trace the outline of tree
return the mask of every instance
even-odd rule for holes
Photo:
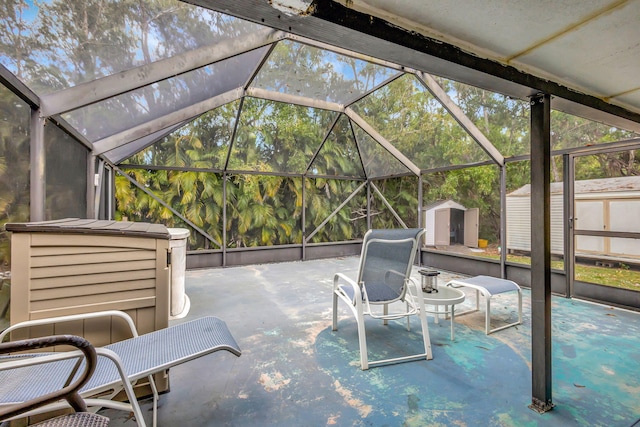
[[[203,115],[125,162],[131,177],[218,242],[224,230],[229,230],[229,245],[264,245],[302,242],[302,230],[315,230],[364,179],[374,179],[384,196],[407,224],[417,224],[417,178],[406,176],[410,170],[344,114],[248,97]],[[424,172],[425,202],[455,197],[462,205],[481,208],[481,234],[497,237],[499,229],[499,173],[494,165],[441,172],[444,167],[490,161],[490,157],[465,131],[416,76],[407,73],[378,89],[379,84],[399,75],[400,71],[290,40],[278,42],[250,86],[342,104],[350,107]],[[0,45],[7,54],[6,65],[39,93],[66,88],[254,31],[260,26],[184,3],[162,0],[150,2],[135,0],[42,3],[35,18],[22,14],[31,3],[19,0],[3,3],[5,26],[0,32]],[[236,88],[231,60],[173,77],[63,115],[65,119],[94,141],[212,96],[204,88],[224,81]],[[529,153],[528,103],[438,77],[439,84],[506,158],[525,155]],[[609,142],[633,135],[553,112],[554,149]],[[119,215],[174,224],[182,224],[163,204],[122,178],[117,183]],[[350,239],[361,234],[366,197],[363,192],[352,200],[311,239],[317,241]],[[636,174],[638,169],[634,151],[599,157],[578,173],[581,177]],[[385,227],[398,223],[375,193],[370,200],[377,214],[374,223]],[[509,167],[509,188],[528,182],[528,165],[521,163]],[[223,224],[223,184],[228,186],[227,224]],[[554,180],[561,176],[561,164],[553,159]],[[205,248],[208,244],[199,236],[192,242]],[[303,187],[307,204],[302,207]],[[301,225],[303,211],[307,222]]]
[[[552,149],[557,150],[570,148],[585,147],[628,139],[639,136],[637,134],[600,123],[557,111],[552,111]],[[576,180],[636,175],[640,173],[634,150],[620,152],[601,154],[591,158],[595,161],[579,160],[581,167],[576,170]],[[552,162],[552,179],[557,182],[562,181],[562,163],[554,158]]]
[[[29,136],[30,122],[30,107],[0,84],[0,114],[2,118],[0,122],[0,226],[12,222],[23,222],[29,220],[30,197],[29,182],[30,158]],[[0,231],[0,271],[10,270],[10,236],[6,231]]]

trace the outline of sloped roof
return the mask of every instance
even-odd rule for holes
[[[408,0],[391,2],[384,0],[287,0],[256,2],[252,0],[191,0],[197,4],[317,40],[494,91],[521,98],[543,92],[552,94],[552,108],[640,132],[640,46],[637,42],[640,38],[640,2],[611,0],[588,1],[534,2],[527,0],[464,2],[453,0]]]
[[[576,195],[581,194],[596,193],[640,191],[640,176],[626,176],[628,177],[605,178],[601,179],[581,180],[575,182],[574,191]],[[531,193],[531,185],[527,184],[507,195],[508,196],[529,196]],[[558,194],[563,192],[563,182],[555,182],[550,185],[551,194]]]
[[[443,205],[455,205],[459,206],[463,209],[467,209],[464,206],[457,202],[451,199],[447,199],[449,200],[442,200],[431,203],[423,207],[422,210],[425,211],[433,210],[439,207],[443,207]]]
[[[461,164],[490,163],[504,164],[504,156],[450,98],[457,93],[452,84],[448,92],[441,85],[447,81],[394,63],[317,42],[183,2],[148,0],[134,4],[115,0],[99,13],[83,3],[48,2],[23,4],[24,13],[18,17],[31,30],[18,33],[11,48],[0,53],[0,74],[24,84],[23,92],[34,91],[33,104],[40,109],[41,116],[57,122],[92,149],[92,153],[117,165],[139,152],[137,164],[157,166],[168,150],[200,150],[200,164],[186,164],[180,153],[174,153],[172,166],[218,171],[267,173],[352,178],[374,178],[420,174],[425,170]],[[191,147],[178,147],[166,137],[195,122],[218,130]],[[389,96],[389,90],[407,94],[417,108],[394,105],[383,120],[377,110]],[[273,124],[286,115],[292,124],[302,122],[312,127],[303,135]],[[92,17],[89,30],[75,31],[73,25],[58,25],[78,21],[87,13]],[[447,136],[428,133],[429,120],[446,124]],[[463,155],[438,139],[448,137],[468,147]],[[518,141],[518,150],[510,155],[527,155],[528,141]],[[24,53],[21,46],[34,46]]]

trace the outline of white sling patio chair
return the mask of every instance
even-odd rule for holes
[[[338,298],[346,303],[355,317],[357,322],[359,341],[361,369],[365,370],[371,367],[394,363],[424,359],[428,360],[432,359],[430,339],[420,284],[410,276],[419,241],[425,229],[393,229],[391,230],[369,230],[364,237],[360,260],[357,280],[355,281],[341,273],[335,273],[333,291],[333,319],[332,330],[337,330],[337,320]],[[365,326],[365,316],[383,320],[384,325],[390,320],[407,318],[407,330],[410,330],[410,318],[413,314],[420,318],[425,353],[374,361],[368,360]],[[389,312],[389,305],[396,302],[401,302],[392,307],[394,312]]]
[[[139,336],[132,318],[121,311],[105,311],[94,313],[82,314],[22,322],[12,326],[0,334],[0,343],[8,333],[21,328],[109,316],[123,318],[131,330],[132,338],[97,348],[98,362],[95,371],[90,379],[80,390],[80,395],[90,407],[103,407],[124,410],[133,413],[139,427],[146,426],[132,388],[136,381],[148,378],[153,394],[153,425],[157,426],[157,411],[158,393],[152,376],[180,364],[220,350],[225,350],[240,357],[241,351],[226,325],[222,320],[212,316],[205,317],[145,334]],[[27,387],[29,376],[12,369],[3,369],[6,363],[11,363],[12,356],[0,359],[0,406],[26,400],[41,392],[43,387],[53,390],[60,385],[57,379],[49,384],[42,383]],[[126,392],[129,403],[112,400],[122,389]],[[4,384],[14,384],[9,388]]]

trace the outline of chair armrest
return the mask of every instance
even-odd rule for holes
[[[334,276],[334,285],[333,290],[339,294],[339,295],[347,300],[351,298],[351,295],[347,295],[339,286],[341,280],[345,282],[351,286],[353,290],[353,298],[352,303],[357,303],[358,301],[362,302],[362,291],[360,286],[352,279],[342,273],[336,273]]]
[[[422,287],[420,283],[418,281],[411,277],[409,277],[408,280],[407,290],[409,294],[410,294],[412,298],[416,298],[420,297],[421,300],[422,298]]]
[[[31,350],[59,345],[69,345],[75,347],[80,351],[67,352],[46,356],[24,357],[17,357],[1,364],[1,370],[16,369],[22,367],[50,363],[64,359],[79,358],[74,367],[70,372],[65,386],[57,390],[29,400],[0,409],[0,419],[8,419],[60,400],[65,399],[76,412],[87,411],[86,405],[78,393],[79,389],[85,385],[95,370],[97,359],[96,351],[89,341],[81,337],[70,335],[57,335],[38,338],[0,343],[0,354],[4,354]],[[82,359],[82,355],[86,361],[83,372],[79,375],[75,375]],[[75,381],[71,381],[75,377]]]
[[[133,337],[137,337],[138,333],[135,325],[131,317],[127,314],[121,311],[115,310],[108,310],[99,312],[78,314],[56,317],[23,321],[9,327],[0,334],[0,342],[2,342],[9,333],[16,330],[34,326],[47,325],[66,322],[104,317],[117,317],[123,319],[128,325]]]
[[[124,368],[121,358],[114,351],[101,347],[94,349],[98,355],[109,359],[114,364],[119,375],[121,384],[129,402],[130,410],[133,413],[139,427],[145,427],[144,417],[133,388],[132,382]],[[109,407],[117,409],[121,409],[120,404],[116,403],[111,405],[110,400],[106,401],[100,399],[96,399],[100,402],[98,406]],[[95,399],[87,399],[88,402],[92,403]],[[149,381],[153,384],[153,379],[150,375]],[[155,385],[152,386],[155,391]]]

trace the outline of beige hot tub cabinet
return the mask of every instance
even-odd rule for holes
[[[115,309],[124,311],[131,315],[140,334],[168,327],[170,296],[170,233],[164,225],[135,222],[123,222],[100,220],[64,219],[44,222],[6,224],[6,230],[11,231],[12,269],[10,320],[12,324],[26,320]],[[68,333],[84,336],[97,346],[128,338],[125,327],[114,320],[100,323],[88,321],[37,331],[32,331],[32,335]],[[27,338],[22,336],[11,339]]]

